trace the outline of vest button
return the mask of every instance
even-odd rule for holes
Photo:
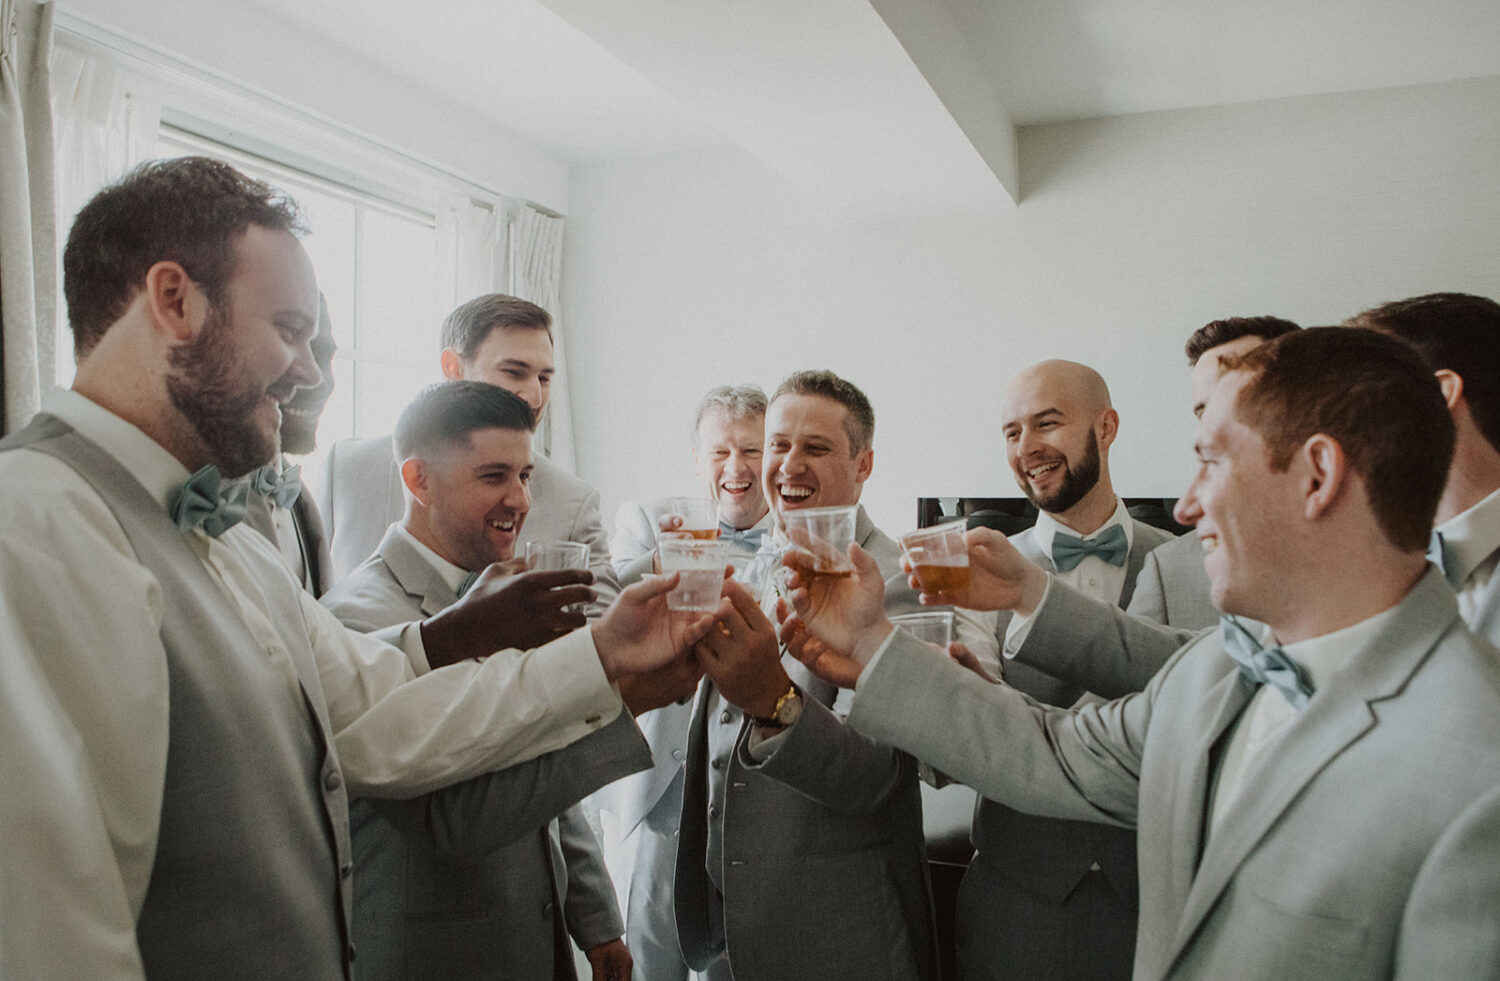
[[[716,819],[719,815],[719,808],[715,805],[711,805],[709,808],[709,817],[712,819]]]
[[[543,906],[541,913],[543,919],[551,919],[553,914],[553,904],[549,902]]]
[[[342,784],[342,779],[341,774],[337,769],[326,771],[323,782],[325,789],[330,792],[338,790]]]
[[[352,863],[345,862],[341,867],[340,872],[342,878],[349,879],[352,874]]]
[[[732,720],[732,715],[727,709],[721,713],[720,720],[720,724],[729,724]]]

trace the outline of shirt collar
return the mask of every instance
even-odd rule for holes
[[[469,572],[444,559],[414,536],[401,523],[395,525],[396,530],[437,573],[442,580],[456,595]]]
[[[1128,510],[1121,499],[1117,497],[1115,510],[1109,519],[1091,534],[1082,536],[1064,526],[1049,514],[1040,511],[1032,530],[1034,544],[1042,554],[1051,555],[1053,540],[1058,531],[1088,540],[1092,540],[1112,526],[1121,524],[1126,535],[1127,549],[1133,545],[1133,523],[1130,519]]]
[[[41,410],[59,418],[104,450],[138,481],[165,510],[189,476],[187,468],[162,446],[140,429],[72,389],[52,388],[42,395]]]
[[[1306,671],[1314,688],[1321,688],[1350,657],[1373,642],[1383,632],[1394,618],[1399,607],[1399,603],[1360,622],[1325,635],[1283,646],[1284,652]]]
[[[1500,488],[1471,507],[1436,528],[1443,536],[1445,560],[1456,565],[1456,569],[1446,570],[1454,580],[1461,583],[1500,546]]]

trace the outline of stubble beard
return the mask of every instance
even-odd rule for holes
[[[1025,495],[1038,510],[1050,514],[1058,514],[1068,511],[1086,497],[1098,483],[1101,467],[1101,458],[1096,434],[1090,430],[1084,453],[1076,470],[1066,458],[1063,462],[1064,475],[1062,481],[1056,490],[1048,495],[1036,494],[1027,480],[1021,484]]]
[[[166,386],[169,399],[197,433],[209,451],[210,459],[227,479],[237,478],[275,459],[279,452],[279,431],[268,432],[256,424],[256,413],[267,392],[248,380],[229,335],[227,314],[214,306],[197,338],[171,352]]]

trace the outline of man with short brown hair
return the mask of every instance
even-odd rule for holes
[[[1136,978],[1491,978],[1500,968],[1500,795],[1500,654],[1465,628],[1447,583],[1425,561],[1420,544],[1441,494],[1454,439],[1437,381],[1409,346],[1371,332],[1324,327],[1278,338],[1234,362],[1209,397],[1198,431],[1199,472],[1177,509],[1203,542],[1215,600],[1228,613],[1262,620],[1271,636],[1255,637],[1234,622],[1183,647],[1139,694],[1079,710],[1047,709],[924,652],[884,619],[874,565],[861,557],[855,577],[815,611],[800,587],[792,594],[811,632],[861,666],[849,724],[902,747],[998,799],[1045,813],[1110,821],[1138,828],[1142,898]],[[971,584],[967,591],[930,599],[1028,611],[1048,588],[982,530],[970,534]],[[1001,753],[975,753],[975,746],[1003,746]]]

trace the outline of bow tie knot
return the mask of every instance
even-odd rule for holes
[[[752,553],[759,551],[766,534],[766,530],[762,528],[754,528],[742,530],[735,529],[726,524],[721,523],[719,527],[719,539],[731,542],[742,549]]]
[[[1254,684],[1268,684],[1277,689],[1294,708],[1301,709],[1306,705],[1315,690],[1303,669],[1278,646],[1265,648],[1238,619],[1232,616],[1226,616],[1220,619],[1226,653],[1239,664],[1241,675]]]
[[[295,465],[282,470],[274,462],[256,470],[249,479],[251,488],[259,495],[272,501],[277,507],[290,508],[301,492],[300,467]]]
[[[1126,563],[1129,547],[1125,530],[1121,524],[1114,524],[1090,540],[1059,531],[1054,534],[1052,544],[1052,561],[1060,573],[1074,570],[1086,557],[1095,556],[1115,567],[1123,567]]]
[[[243,485],[222,482],[217,466],[209,463],[192,475],[178,491],[169,508],[169,515],[181,530],[190,531],[201,525],[206,534],[216,538],[243,519],[246,513]]]

